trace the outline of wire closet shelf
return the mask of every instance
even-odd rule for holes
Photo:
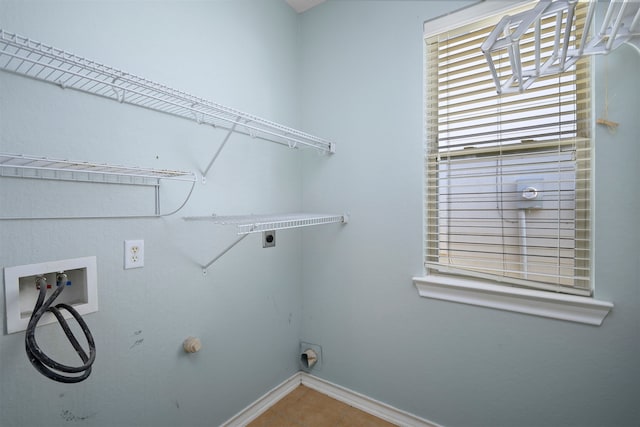
[[[325,153],[335,153],[335,143],[274,122],[215,103],[111,67],[93,61],[31,39],[5,31],[0,28],[0,69],[16,74],[84,92],[195,121],[200,124],[206,124],[253,137],[289,146],[290,148],[311,147]]]
[[[255,233],[320,225],[336,223],[346,224],[348,221],[348,215],[301,213],[293,213],[295,214],[267,215],[253,215],[219,216],[215,215],[207,216],[198,216],[184,217],[185,220],[196,221],[209,221],[216,224],[225,225],[235,225],[238,231],[238,235],[244,235]]]
[[[215,215],[207,216],[196,216],[184,217],[185,220],[192,221],[208,221],[216,224],[225,225],[236,225],[239,237],[232,243],[206,264],[202,266],[203,274],[207,275],[207,269],[250,234],[254,233],[267,232],[286,229],[301,228],[303,227],[337,223],[346,224],[349,219],[348,215],[321,214],[305,213],[295,213],[291,214],[265,215],[254,215],[220,216]]]
[[[6,177],[47,179],[71,181],[158,186],[163,179],[193,182],[197,179],[193,172],[189,172],[161,169],[154,169],[77,161],[4,153],[0,153],[0,176]]]
[[[0,220],[32,220],[55,219],[93,219],[116,218],[142,218],[157,217],[173,215],[184,207],[192,194],[196,181],[196,173],[173,170],[146,168],[80,161],[4,153],[0,153],[0,177],[7,178],[20,178],[105,184],[129,185],[151,187],[155,194],[154,214],[141,215],[110,215],[52,216],[1,216]],[[162,213],[160,206],[160,185],[163,180],[181,181],[191,184],[186,197],[178,208],[168,213]]]

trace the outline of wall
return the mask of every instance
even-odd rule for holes
[[[335,138],[338,149],[333,161],[319,164],[310,155],[305,164],[304,204],[307,209],[348,210],[352,221],[342,229],[304,231],[304,256],[303,339],[323,345],[324,365],[316,375],[446,426],[630,426],[640,424],[640,412],[636,403],[639,390],[640,320],[638,283],[640,279],[640,231],[636,226],[640,200],[634,186],[640,181],[637,111],[640,87],[632,71],[640,66],[640,55],[627,46],[596,62],[596,114],[603,115],[605,81],[608,85],[609,119],[622,123],[615,135],[602,128],[596,129],[595,168],[595,275],[596,297],[616,304],[601,328],[421,298],[412,284],[411,276],[423,274],[422,259],[423,129],[422,104],[422,22],[458,8],[462,3],[425,1],[330,1],[304,14],[301,20],[303,127]]]
[[[233,137],[204,185],[199,184],[188,206],[177,217],[147,220],[0,221],[0,265],[7,266],[90,255],[97,255],[100,312],[85,316],[97,340],[98,356],[91,378],[80,385],[57,384],[37,374],[24,355],[23,334],[0,335],[0,421],[3,426],[84,424],[89,426],[218,425],[295,371],[298,338],[323,345],[324,362],[317,375],[447,426],[625,426],[638,424],[639,326],[640,231],[635,227],[639,201],[632,184],[639,182],[638,85],[629,70],[639,69],[639,56],[627,46],[596,63],[596,115],[603,115],[604,81],[608,82],[609,118],[622,124],[614,135],[598,127],[595,154],[595,296],[617,304],[601,328],[418,298],[410,277],[422,274],[422,22],[469,3],[437,1],[330,1],[298,17],[282,1],[215,1],[201,2],[27,2],[0,2],[0,27],[213,100],[338,141],[338,152],[330,161],[308,152],[301,156],[271,144]],[[224,136],[223,132],[0,72],[0,151],[186,170],[202,170]],[[223,257],[204,278],[199,268],[235,239],[234,231],[214,225],[185,223],[181,215],[292,211],[303,207],[310,211],[351,212],[350,225],[278,233],[278,247],[262,251],[258,236],[251,236]],[[128,189],[59,185],[29,190],[24,182],[2,179],[0,208],[9,212],[63,212],[65,203],[75,209],[120,213],[148,209]],[[147,251],[144,270],[122,270],[122,240],[143,237]],[[66,351],[55,326],[44,326],[40,339],[56,354]],[[197,355],[183,355],[180,345],[187,335],[200,336],[205,347]],[[172,186],[162,200],[174,207],[185,192]]]
[[[183,221],[183,215],[297,212],[301,206],[301,156],[281,146],[233,135],[204,184],[198,184],[187,207],[177,215],[160,219],[110,220],[0,221],[0,263],[1,267],[95,255],[98,263],[99,312],[85,316],[97,343],[97,358],[90,379],[78,385],[58,384],[40,375],[26,359],[23,333],[5,334],[0,335],[0,415],[1,426],[55,426],[77,424],[92,426],[217,426],[296,371],[301,321],[301,242],[299,231],[279,232],[277,248],[262,250],[260,235],[251,235],[211,267],[205,277],[200,267],[236,239],[235,230],[216,225]],[[131,1],[0,1],[0,27],[242,111],[298,127],[296,39],[297,15],[282,0],[236,1],[147,2]],[[0,72],[0,151],[5,152],[148,167],[203,171],[227,132]],[[3,178],[0,188],[1,215],[118,214],[153,212],[153,194],[128,188],[80,184],[45,184]],[[123,240],[145,239],[145,268],[136,270],[123,270]],[[56,324],[37,329],[43,347],[54,357],[66,357],[67,345]],[[170,184],[162,189],[164,211],[179,205],[189,186]],[[198,354],[185,355],[181,343],[189,334],[201,338],[204,347]]]

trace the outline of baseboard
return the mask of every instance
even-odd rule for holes
[[[221,427],[242,427],[254,420],[301,384],[342,402],[396,425],[400,426],[423,427],[442,427],[437,424],[373,399],[361,394],[304,372],[300,371],[295,374],[268,392],[229,420],[222,424]]]
[[[246,425],[257,418],[293,390],[301,384],[301,372],[298,372],[268,392],[230,419],[221,425],[221,427],[241,427]]]

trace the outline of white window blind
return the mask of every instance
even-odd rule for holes
[[[590,275],[591,217],[590,209],[591,145],[590,80],[588,59],[581,60],[568,72],[539,79],[524,93],[498,95],[487,64],[479,47],[502,16],[436,35],[426,40],[426,196],[425,265],[428,273],[460,274],[525,287],[587,295],[591,293]],[[551,54],[558,24],[554,18],[542,22],[542,41],[543,61]],[[533,65],[533,28],[524,38],[520,46],[524,66]],[[506,52],[495,52],[494,60],[502,82],[510,76],[509,60]],[[587,6],[581,3],[576,9],[577,28],[582,28]],[[581,34],[578,30],[571,39],[572,44],[579,42]]]

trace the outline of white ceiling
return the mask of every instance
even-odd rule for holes
[[[285,0],[297,13],[301,13],[324,2],[326,0]]]

